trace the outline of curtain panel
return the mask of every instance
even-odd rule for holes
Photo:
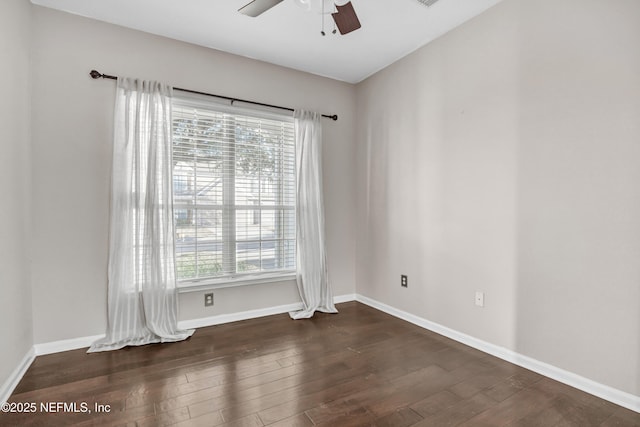
[[[333,302],[333,297],[329,282],[325,245],[323,191],[322,180],[322,131],[320,114],[301,110],[294,111],[296,143],[296,160],[297,192],[296,223],[297,284],[304,307],[301,311],[289,313],[292,319],[311,318],[316,311],[328,313],[338,313]]]
[[[111,190],[109,259],[108,264],[108,325],[105,338],[94,343],[87,352],[97,352],[153,343],[184,340],[193,334],[194,330],[178,330],[177,325],[177,295],[174,260],[174,248],[171,109],[172,88],[160,83],[127,78],[118,78],[115,111]]]

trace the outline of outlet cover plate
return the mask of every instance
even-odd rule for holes
[[[484,292],[477,291],[475,294],[475,305],[480,307],[484,307]]]
[[[213,293],[208,293],[204,294],[204,303],[205,307],[209,307],[214,305],[214,297]]]

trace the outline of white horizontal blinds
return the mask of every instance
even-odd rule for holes
[[[174,211],[176,227],[176,268],[178,280],[185,281],[213,278],[224,278],[295,270],[295,151],[293,122],[216,110],[215,106],[207,107],[176,104],[173,109],[173,143]]]

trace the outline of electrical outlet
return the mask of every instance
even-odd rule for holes
[[[475,305],[480,307],[484,307],[484,292],[476,291],[475,296]]]
[[[208,293],[204,294],[204,303],[205,307],[213,306],[214,304],[214,294],[212,293]]]
[[[408,279],[407,275],[401,275],[401,286],[404,287],[408,287]]]

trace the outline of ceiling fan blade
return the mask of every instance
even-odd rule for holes
[[[351,2],[350,1],[342,6],[336,5],[337,12],[331,14],[335,22],[338,29],[342,35],[347,34],[362,27]]]
[[[254,0],[237,10],[241,13],[251,17],[256,17],[273,7],[285,0]]]

